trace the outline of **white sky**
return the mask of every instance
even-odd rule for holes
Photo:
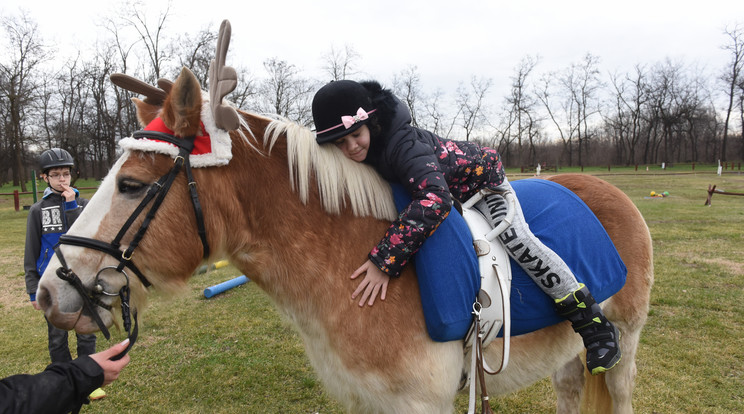
[[[673,1],[663,0],[627,0],[623,1],[553,0],[378,0],[356,1],[316,0],[210,0],[206,2],[175,0],[172,5],[168,34],[195,32],[210,25],[216,31],[224,18],[230,19],[234,31],[227,63],[247,68],[255,75],[263,76],[262,63],[269,58],[284,60],[321,81],[322,55],[349,44],[361,57],[356,66],[367,75],[356,78],[376,78],[391,87],[392,76],[413,65],[417,66],[425,91],[441,88],[447,94],[453,93],[459,82],[468,82],[471,76],[491,78],[498,93],[508,90],[511,75],[521,59],[528,54],[541,56],[538,72],[559,70],[581,60],[587,52],[600,57],[603,72],[626,71],[639,63],[652,65],[668,58],[703,67],[716,75],[727,63],[728,55],[720,48],[730,40],[723,33],[724,28],[739,23],[744,27],[744,0]],[[93,47],[97,35],[109,36],[100,26],[101,16],[113,17],[120,2],[84,0],[3,0],[0,15],[18,14],[19,7],[25,8],[46,40],[58,45],[60,52]],[[148,0],[153,19],[165,8],[167,0]]]

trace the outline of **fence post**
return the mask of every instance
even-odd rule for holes
[[[20,201],[19,192],[18,190],[14,190],[13,194],[14,198],[14,207],[16,212],[18,212],[20,208]]]
[[[32,170],[32,185],[33,197],[33,201],[35,204],[38,200],[37,199],[37,184],[36,171],[34,170]]]

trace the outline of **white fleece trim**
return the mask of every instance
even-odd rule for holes
[[[201,120],[204,125],[205,129],[210,136],[211,144],[211,153],[191,155],[190,160],[192,168],[200,168],[227,165],[232,158],[231,147],[232,142],[228,131],[217,128],[209,103],[209,93],[202,91],[202,101]],[[168,155],[174,158],[178,155],[179,151],[178,147],[166,142],[147,139],[136,139],[132,137],[127,137],[120,140],[119,145],[123,150],[128,151],[137,150],[147,152],[153,152]]]

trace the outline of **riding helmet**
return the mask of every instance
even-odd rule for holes
[[[45,173],[51,168],[64,167],[74,167],[74,162],[73,157],[66,150],[58,148],[53,148],[43,152],[39,158],[39,163],[41,171]]]

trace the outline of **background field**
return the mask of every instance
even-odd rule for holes
[[[725,413],[744,412],[744,272],[744,197],[714,195],[712,207],[703,207],[709,183],[723,190],[744,193],[744,175],[733,171],[717,177],[713,167],[676,166],[664,173],[655,168],[635,172],[635,168],[585,170],[613,183],[630,196],[646,218],[654,240],[656,279],[651,298],[651,312],[640,343],[634,405],[637,413]],[[203,288],[239,275],[236,269],[229,267],[194,276],[183,294],[169,299],[152,292],[149,307],[141,317],[140,340],[131,352],[132,361],[118,381],[107,388],[109,397],[83,409],[89,413],[223,413],[341,413],[340,407],[323,391],[304,354],[302,345],[293,328],[279,317],[266,295],[251,282],[211,299],[203,298]],[[2,196],[0,206],[0,376],[41,371],[48,363],[46,328],[42,315],[32,309],[25,293],[22,264],[26,212],[13,212],[12,197]],[[516,394],[491,400],[495,411],[505,413],[554,413],[554,396],[548,379]],[[669,197],[647,200],[650,191],[669,191]],[[467,402],[463,395],[457,399],[457,412],[466,412]],[[106,341],[99,335],[99,350],[108,346]],[[509,174],[516,180],[527,175]],[[79,187],[96,183],[78,182]],[[124,339],[120,332],[115,340]]]

